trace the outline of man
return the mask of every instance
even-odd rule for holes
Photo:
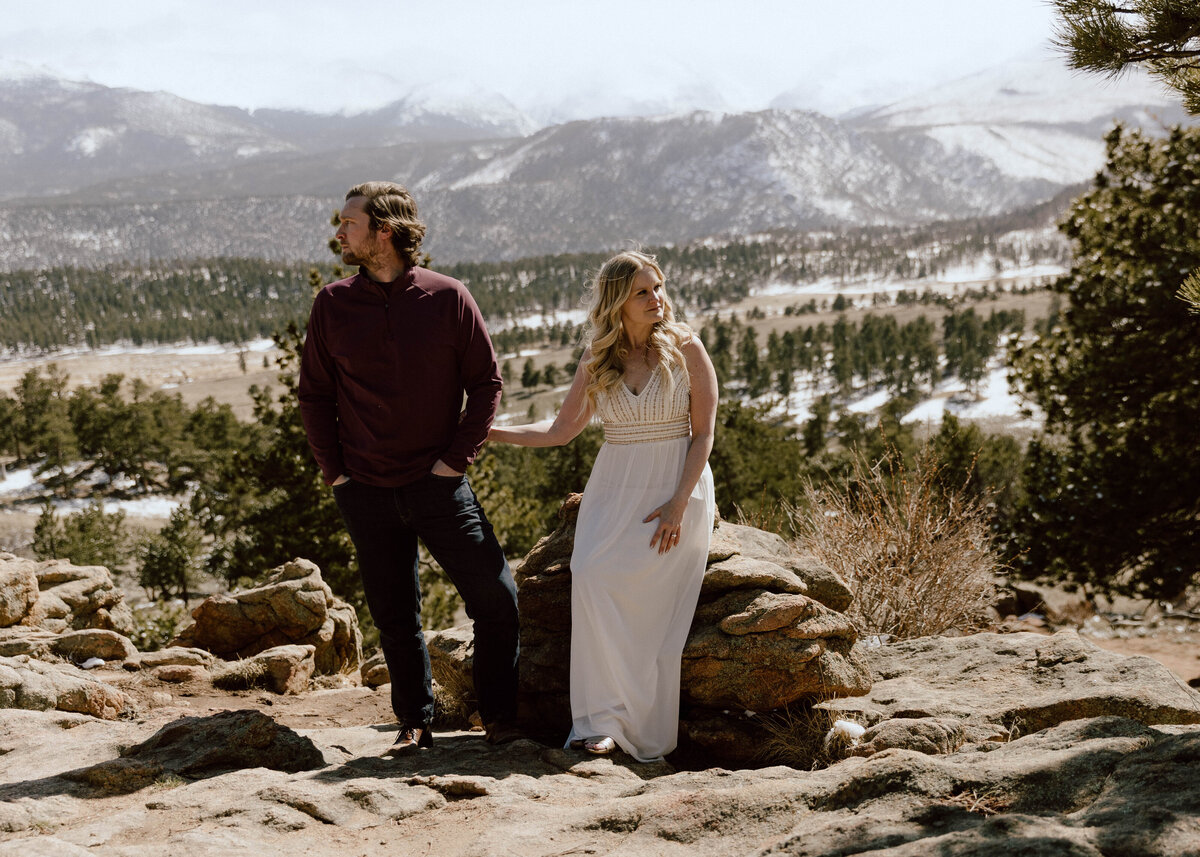
[[[358,275],[325,286],[315,298],[307,330],[299,382],[300,407],[308,441],[354,543],[368,606],[375,622],[392,681],[392,705],[401,728],[387,755],[403,755],[431,746],[433,706],[430,665],[421,626],[417,539],[423,542],[457,588],[475,625],[474,679],[480,710],[490,742],[501,743],[515,738],[518,637],[516,590],[508,563],[464,474],[485,440],[502,393],[496,358],[479,309],[462,283],[418,266],[419,248],[426,230],[408,190],[391,182],[367,182],[348,191],[336,235],[344,263],[360,266]]]

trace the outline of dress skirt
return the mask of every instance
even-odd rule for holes
[[[640,761],[655,761],[677,746],[681,654],[691,626],[706,565],[714,514],[713,480],[708,464],[689,498],[678,545],[663,555],[648,546],[659,521],[643,522],[644,517],[671,497],[678,485],[691,438],[685,437],[662,441],[624,444],[605,443],[600,449],[579,508],[572,561],[572,623],[570,681],[572,729],[568,740],[610,735],[623,750]]]

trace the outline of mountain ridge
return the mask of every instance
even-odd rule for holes
[[[584,119],[539,128],[510,105],[470,91],[460,93],[457,114],[427,90],[376,111],[336,116],[197,105],[164,93],[151,94],[31,77],[0,82],[0,139],[18,142],[0,156],[0,223],[13,245],[0,251],[0,266],[171,258],[171,254],[236,255],[255,251],[246,240],[279,241],[282,258],[309,259],[325,245],[329,216],[348,186],[368,178],[390,178],[411,187],[431,228],[429,249],[442,259],[509,259],[546,253],[608,249],[632,240],[660,244],[781,229],[829,229],[963,219],[1028,208],[1090,178],[1103,162],[1102,133],[1116,117],[1154,129],[1156,112],[1182,111],[1142,84],[1086,101],[1083,80],[1047,71],[1043,61],[973,77],[892,105],[841,119],[795,108]],[[71,228],[53,242],[21,222],[31,206],[52,208]],[[184,231],[198,248],[189,254],[187,242],[145,228]],[[1071,103],[1055,121],[1055,100],[1070,96]],[[298,228],[281,222],[285,215],[312,219]],[[247,215],[257,218],[263,232],[244,226]]]

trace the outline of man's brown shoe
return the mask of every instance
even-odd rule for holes
[[[488,742],[495,745],[501,745],[511,743],[524,737],[523,733],[513,724],[502,721],[497,721],[486,725],[485,730],[485,737]]]
[[[422,749],[429,749],[432,745],[432,731],[426,726],[405,726],[400,729],[395,741],[382,755],[388,757],[395,757],[411,755]]]

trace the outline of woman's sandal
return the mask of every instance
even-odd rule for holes
[[[596,755],[608,755],[615,751],[617,747],[615,740],[611,737],[607,736],[596,736],[584,739],[580,742],[583,749],[589,753]]]

